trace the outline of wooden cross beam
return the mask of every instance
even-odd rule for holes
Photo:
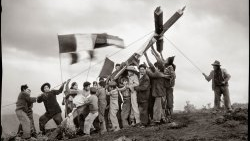
[[[161,38],[168,29],[182,16],[186,6],[183,7],[183,8],[175,12],[173,16],[172,14],[172,16],[168,21],[164,23],[162,31],[160,34],[153,37],[151,39],[146,47],[143,52],[144,53],[157,41],[157,38]]]
[[[155,29],[155,32],[158,36],[163,30],[163,11],[159,8],[161,7],[157,7],[154,12]],[[159,36],[154,37],[156,38],[157,42],[156,41],[157,50],[160,54],[161,53],[163,49],[163,38]]]
[[[159,48],[159,50],[157,49],[159,51],[162,51],[163,47],[163,40],[161,39],[164,34],[183,14],[184,9],[185,11],[185,5],[183,8],[175,12],[169,20],[165,22],[161,29],[161,23],[163,19],[161,16],[163,16],[162,11],[161,13],[160,7],[157,7],[155,11],[155,33],[156,35],[151,38],[148,43],[144,49],[140,54],[136,53],[133,54],[125,63],[126,65],[122,67],[120,71],[114,76],[114,80],[116,80],[119,76],[119,75],[123,73],[127,66],[128,66],[134,63],[133,59],[130,58],[136,58],[134,59],[139,60],[140,57],[158,40]],[[160,45],[162,44],[162,46]],[[161,42],[162,40],[162,43]]]

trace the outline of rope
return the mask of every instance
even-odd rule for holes
[[[188,58],[176,45],[167,38],[164,36],[164,38],[170,42],[173,46],[175,48],[189,61],[192,65],[202,73],[204,72],[196,65],[195,66],[195,62],[194,64],[193,61]]]
[[[88,80],[89,70],[90,72],[92,59],[90,59],[90,62],[87,74],[86,82]]]
[[[141,40],[153,32],[155,31],[152,31],[150,32],[149,33],[145,35],[133,42],[126,46],[124,47],[129,47],[135,43]],[[72,77],[70,78],[72,79],[89,70],[89,68],[84,70]],[[110,57],[120,52],[121,51],[123,50],[119,50],[115,52],[108,56],[106,57]],[[16,104],[17,103],[11,103],[13,104],[3,105],[2,108]],[[92,66],[92,67],[97,65],[105,61],[106,60],[103,60],[93,65]],[[54,87],[50,89],[53,89],[61,85],[62,84],[59,84]]]

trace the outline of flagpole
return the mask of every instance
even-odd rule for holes
[[[61,54],[59,50],[59,61],[60,61],[61,83],[63,83],[63,74],[62,74],[62,63],[61,63]],[[65,104],[65,117],[67,116],[67,100],[65,100],[65,95],[63,95],[63,101],[66,102],[64,103]],[[57,37],[58,37],[58,34],[57,34]],[[64,100],[65,100],[65,101]]]
[[[63,80],[62,69],[61,58],[61,54],[59,53],[60,66],[61,77],[61,81],[63,84]]]

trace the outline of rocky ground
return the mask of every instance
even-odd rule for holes
[[[67,137],[64,137],[64,140],[73,141],[83,140],[92,141],[163,141],[161,140],[170,141],[177,141],[175,140],[184,141],[216,141],[220,140],[231,141],[237,141],[248,140],[248,109],[236,108],[232,113],[218,112],[213,112],[210,110],[203,110],[191,113],[177,113],[173,115],[174,123],[160,125],[151,127],[147,127],[143,129],[138,127],[133,127],[115,132],[108,132],[104,135],[96,134],[92,134],[91,137],[71,136],[72,140]],[[49,138],[40,136],[39,135],[38,140],[46,140]]]

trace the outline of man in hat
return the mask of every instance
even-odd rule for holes
[[[139,80],[139,85],[134,87],[134,88],[137,92],[137,97],[139,109],[140,114],[141,126],[142,127],[143,127],[147,126],[148,122],[149,115],[148,114],[149,94],[150,96],[150,80],[147,74],[146,73],[146,65],[144,64],[142,64],[140,65],[139,66],[140,75]]]
[[[42,130],[42,134],[45,134],[45,125],[49,120],[53,118],[53,119],[57,125],[61,125],[60,124],[62,121],[62,117],[61,112],[62,112],[58,102],[57,103],[56,95],[57,95],[63,92],[64,86],[66,82],[64,82],[60,88],[59,90],[50,90],[51,85],[49,83],[45,83],[41,86],[41,90],[43,93],[37,97],[37,102],[39,103],[43,102],[46,110],[45,114],[42,115],[39,119],[39,126],[41,132]]]
[[[136,124],[139,125],[141,123],[140,119],[140,115],[138,106],[137,97],[137,93],[134,88],[135,87],[139,85],[139,79],[137,75],[138,72],[137,71],[134,66],[129,66],[125,69],[128,71],[129,84],[128,86],[131,92],[131,107],[132,105],[130,117],[132,124],[132,126]]]
[[[27,139],[31,138],[31,123],[30,119],[27,114],[29,109],[28,110],[28,105],[30,105],[35,102],[36,102],[36,98],[34,97],[30,97],[30,95],[29,90],[27,85],[22,85],[21,87],[21,91],[18,97],[16,104],[16,114],[19,120],[21,125],[22,125],[23,130],[23,134],[21,138],[23,139]]]
[[[210,73],[208,77],[205,73],[202,73],[207,81],[210,82],[208,81],[212,80],[212,90],[214,91],[215,97],[214,102],[214,106],[215,110],[219,110],[220,106],[220,103],[221,93],[224,97],[224,104],[227,109],[228,112],[230,112],[232,111],[230,99],[229,95],[228,82],[231,76],[227,73],[226,69],[221,68],[220,66],[221,66],[219,61],[215,60],[215,62],[211,65],[213,66],[213,70]]]

